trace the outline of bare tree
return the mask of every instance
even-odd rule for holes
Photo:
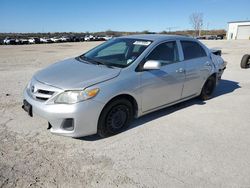
[[[189,20],[190,18],[190,23],[192,26],[195,32],[195,36],[196,36],[201,34],[201,30],[203,25],[203,14],[201,13],[194,13],[190,15]]]

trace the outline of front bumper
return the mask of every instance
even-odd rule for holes
[[[47,104],[44,102],[32,98],[28,92],[28,89],[24,89],[24,98],[28,103],[32,105],[32,113],[36,114],[42,117],[48,121],[52,127],[50,128],[51,133],[67,136],[74,137],[80,137],[95,134],[97,133],[97,129],[98,119],[101,111],[105,105],[94,100],[88,100],[74,104]],[[73,119],[73,123],[74,125],[73,130],[65,130],[62,126],[66,119]]]

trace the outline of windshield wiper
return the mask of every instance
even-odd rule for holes
[[[98,60],[87,57],[83,55],[84,56],[79,56],[79,58],[86,61],[86,62],[98,65],[103,65],[108,66],[106,64]]]
[[[107,66],[109,68],[114,68],[114,66],[110,65],[110,64],[105,62],[104,64],[104,62],[99,60],[100,59],[92,59],[92,62],[93,60],[96,64],[101,65]]]
[[[104,63],[101,61],[95,59],[94,61],[99,65],[103,65],[109,67],[113,67],[108,64]]]
[[[103,65],[109,68],[120,67],[116,65],[117,64],[109,63],[105,62],[105,63],[102,61],[98,59],[95,59],[87,57],[83,55],[78,57],[78,58],[80,58],[78,59],[87,63],[90,63],[98,65]]]
[[[84,60],[85,63],[92,64],[98,64],[95,62],[93,62],[93,60],[83,55],[82,55],[78,57],[77,58],[77,59],[83,62]]]

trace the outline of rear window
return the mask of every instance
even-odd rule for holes
[[[196,42],[190,41],[181,41],[181,43],[184,55],[184,60],[187,60],[197,58],[208,56],[207,55],[205,51],[201,46],[201,45]]]

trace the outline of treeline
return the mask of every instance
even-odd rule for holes
[[[201,30],[201,36],[208,35],[221,35],[225,36],[226,34],[226,30],[220,29],[222,30]],[[163,34],[169,34],[184,35],[195,36],[195,31],[193,30],[184,30],[182,31],[176,31],[170,32],[166,31],[160,32]]]
[[[195,34],[195,30],[172,31],[152,32],[147,30],[139,32],[134,32],[118,31],[106,30],[108,31],[96,32],[58,32],[38,33],[0,33],[0,39],[3,39],[7,37],[16,38],[22,38],[37,37],[41,38],[44,37],[48,38],[62,36],[77,36],[77,37],[89,35],[98,36],[114,36],[114,37],[127,35],[140,34],[158,34],[156,33],[162,34],[166,34],[185,35],[194,36]],[[226,30],[202,30],[201,33],[201,35],[226,35]]]

